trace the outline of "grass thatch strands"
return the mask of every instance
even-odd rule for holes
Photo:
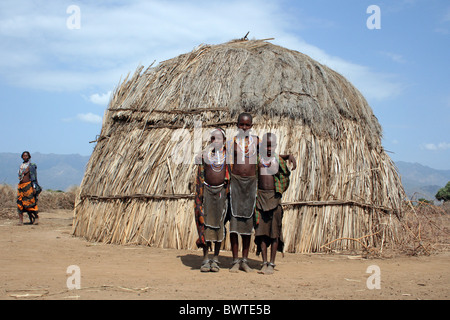
[[[202,45],[191,52],[163,62],[146,70],[141,67],[118,86],[112,95],[94,151],[89,161],[75,210],[73,233],[91,240],[112,243],[132,243],[175,248],[194,248],[197,235],[194,220],[193,197],[196,169],[194,162],[193,137],[196,123],[202,122],[204,145],[211,127],[222,126],[230,139],[235,133],[236,116],[244,110],[254,115],[254,130],[260,136],[269,131],[278,134],[278,153],[293,153],[298,160],[297,170],[292,173],[290,187],[283,197],[285,211],[283,220],[285,247],[288,252],[308,252],[326,250],[361,248],[378,245],[394,245],[402,229],[399,225],[405,195],[396,168],[381,146],[381,127],[363,96],[341,75],[302,54],[259,40],[246,41],[233,41],[216,46]]]

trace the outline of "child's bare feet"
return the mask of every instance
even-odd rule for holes
[[[265,274],[266,271],[268,266],[268,262],[263,262],[261,269],[258,271],[258,273],[263,274]]]
[[[210,261],[210,271],[213,272],[219,272],[220,268],[219,267],[219,261],[218,261],[214,259]]]
[[[239,272],[240,261],[241,260],[237,259],[232,262],[232,266],[229,271],[230,272],[235,273]]]
[[[275,264],[271,263],[270,262],[267,266],[267,268],[264,273],[266,275],[270,275],[274,273],[274,270]]]
[[[23,221],[23,214],[19,213],[18,216],[19,220],[17,225],[22,226],[24,224]]]
[[[200,271],[203,272],[209,272],[211,269],[210,260],[208,259],[206,260],[204,260],[200,268]]]
[[[242,270],[248,273],[253,272],[253,269],[252,269],[248,266],[247,259],[243,258],[241,261],[240,268],[240,270]]]

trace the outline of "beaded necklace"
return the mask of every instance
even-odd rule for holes
[[[273,175],[277,173],[279,168],[279,165],[276,154],[275,156],[267,157],[261,156],[259,161],[262,165],[261,171],[260,171],[262,175]]]
[[[208,160],[210,164],[211,169],[215,172],[221,172],[223,169],[225,165],[225,150],[223,149],[219,151],[217,149],[215,153],[214,153],[212,149],[208,154]]]
[[[261,164],[266,168],[270,166],[274,159],[274,157],[271,157],[267,158],[261,157],[260,160]]]
[[[248,135],[250,136],[240,137],[235,137],[235,141],[238,147],[241,151],[242,157],[242,161],[243,159],[252,157],[256,154],[257,150],[256,145],[254,141],[254,139],[252,135]],[[246,140],[248,140],[248,143],[246,143]],[[252,150],[250,150],[250,147],[252,147]],[[251,154],[249,152],[253,151]]]

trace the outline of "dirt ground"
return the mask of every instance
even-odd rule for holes
[[[71,236],[72,211],[41,212],[40,224],[17,226],[17,220],[0,218],[0,300],[109,300],[113,299],[130,300],[185,300],[279,300],[330,300],[431,299],[448,300],[450,296],[450,252],[442,252],[434,255],[417,257],[401,256],[385,259],[364,259],[360,257],[340,254],[287,254],[277,257],[276,271],[273,275],[249,274],[242,272],[235,274],[228,272],[231,261],[231,252],[221,252],[221,270],[217,273],[200,273],[199,268],[202,258],[201,251],[194,251],[153,248],[141,246],[123,246],[93,243]],[[81,289],[68,290],[67,284],[77,273],[68,272],[68,267],[74,265],[79,267]],[[260,258],[250,254],[250,267],[259,268]],[[377,266],[379,273],[367,271],[369,266]],[[380,288],[368,289],[376,284],[375,278],[380,279]]]

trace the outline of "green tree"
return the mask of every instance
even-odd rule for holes
[[[437,194],[435,196],[437,200],[447,202],[445,201],[450,201],[450,180],[446,185],[446,186],[438,190]]]
[[[419,198],[418,201],[420,204],[432,204],[433,206],[434,202],[433,201],[425,199],[426,198]]]

